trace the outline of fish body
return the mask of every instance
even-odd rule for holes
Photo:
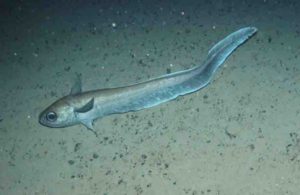
[[[93,130],[93,120],[109,115],[119,113],[123,113],[140,110],[152,107],[174,99],[180,96],[195,92],[208,85],[216,71],[224,62],[235,49],[256,33],[257,29],[254,27],[246,27],[232,33],[219,42],[210,50],[206,59],[202,65],[190,69],[169,74],[143,82],[127,86],[82,92],[80,78],[76,82],[69,95],[62,98],[53,103],[40,114],[39,121],[44,126],[57,128],[70,126],[82,123],[89,129]]]

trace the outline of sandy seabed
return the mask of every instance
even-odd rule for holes
[[[84,6],[73,6],[69,9],[60,8],[58,3],[42,9],[25,5],[15,8],[2,19],[0,37],[0,79],[0,194],[56,194],[93,194],[110,195],[157,194],[161,195],[174,194],[200,195],[205,194],[227,195],[268,194],[298,194],[300,190],[300,55],[300,27],[298,23],[300,4],[262,1],[242,1],[239,5],[233,1],[195,2],[189,4],[158,2],[152,5],[136,4],[88,4]],[[94,124],[98,137],[81,125],[60,129],[51,129],[38,124],[38,114],[52,102],[69,93],[76,72],[82,74],[84,90],[123,86],[143,81],[173,72],[190,68],[202,63],[211,47],[228,34],[244,26],[256,26],[259,30],[257,34],[233,53],[218,72],[209,86],[200,91],[143,111],[113,115],[97,120]]]

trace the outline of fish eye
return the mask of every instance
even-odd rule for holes
[[[54,122],[57,118],[57,114],[56,113],[51,111],[52,112],[48,112],[46,116],[46,119],[49,121]]]

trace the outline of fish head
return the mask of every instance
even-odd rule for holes
[[[53,128],[59,128],[66,127],[74,125],[78,123],[76,115],[74,112],[74,108],[68,103],[67,98],[62,98],[52,104],[42,112],[39,116],[39,122],[41,125]]]

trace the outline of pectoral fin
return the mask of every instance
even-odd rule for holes
[[[88,128],[87,129],[91,131],[97,136],[98,136],[96,132],[94,131],[93,124],[93,119],[88,115],[90,114],[86,113],[93,109],[94,105],[94,97],[87,102],[87,103],[82,106],[78,108],[74,108],[75,115],[76,115],[81,124]]]
[[[85,113],[91,110],[92,108],[93,110],[94,104],[94,98],[93,98],[90,100],[84,105],[81,107],[77,108],[76,107],[74,111],[78,113]]]

